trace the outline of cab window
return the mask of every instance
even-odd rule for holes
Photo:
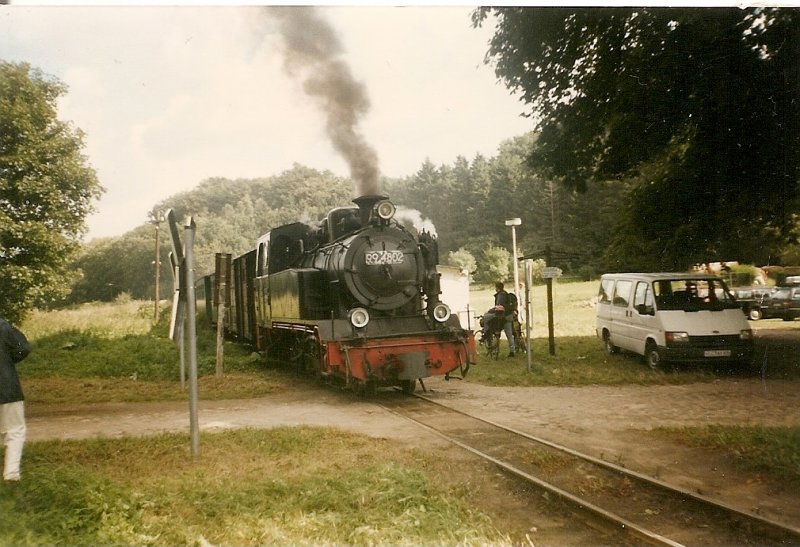
[[[265,275],[268,270],[268,257],[267,248],[269,240],[268,236],[265,240],[261,241],[258,245],[256,271],[256,275],[259,277]]]
[[[640,313],[646,313],[653,314],[653,296],[648,282],[641,281],[637,283],[633,303],[634,308]]]

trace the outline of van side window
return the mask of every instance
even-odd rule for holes
[[[652,309],[653,305],[653,296],[650,288],[649,283],[641,281],[637,283],[633,301],[634,308],[638,308],[640,306],[644,306]]]
[[[610,304],[613,287],[613,280],[609,279],[605,279],[601,281],[598,297],[598,303]]]
[[[619,280],[616,284],[613,299],[613,305],[620,307],[628,307],[633,281],[625,280]]]

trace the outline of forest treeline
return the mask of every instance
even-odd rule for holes
[[[627,185],[619,182],[593,185],[585,194],[567,190],[563,185],[537,177],[526,164],[526,157],[535,135],[530,134],[511,139],[502,144],[494,157],[457,158],[452,164],[435,165],[426,159],[415,174],[401,179],[382,178],[382,189],[398,206],[433,224],[438,236],[442,262],[469,267],[477,281],[489,281],[510,272],[511,234],[504,220],[519,217],[523,222],[517,229],[517,245],[520,255],[542,252],[548,245],[560,258],[556,265],[567,271],[587,276],[602,269],[618,203],[625,199]],[[150,221],[119,237],[98,239],[87,243],[72,267],[81,274],[67,302],[71,303],[113,299],[124,292],[134,298],[153,298],[155,287],[155,220],[172,208],[180,226],[190,214],[196,222],[195,251],[197,276],[213,271],[215,253],[224,252],[237,256],[253,248],[256,239],[272,227],[300,220],[311,223],[319,220],[331,208],[350,204],[354,194],[352,181],[330,173],[298,165],[278,175],[255,179],[210,178],[201,182],[194,190],[178,193],[153,206]],[[166,222],[160,223],[160,297],[170,296],[172,289],[169,255],[171,245]]]
[[[629,205],[640,179],[588,182],[584,193],[536,174],[526,160],[537,137],[532,133],[504,141],[494,157],[457,158],[452,164],[436,165],[426,159],[415,174],[402,178],[382,178],[380,190],[402,208],[434,225],[439,241],[441,262],[468,268],[477,282],[487,282],[510,277],[512,249],[510,228],[504,224],[507,219],[520,218],[522,223],[516,229],[518,255],[544,258],[546,248],[552,252],[551,264],[571,275],[586,279],[607,271],[622,271],[648,268],[645,255],[638,264],[629,262],[630,251],[624,247],[629,228],[621,211]],[[208,178],[191,191],[178,193],[154,205],[150,216],[154,220],[172,208],[180,226],[189,215],[196,221],[195,252],[197,277],[213,271],[215,253],[230,253],[235,257],[254,248],[256,239],[273,227],[296,221],[315,223],[334,207],[350,205],[355,191],[351,180],[297,164],[281,174],[255,179]],[[153,298],[155,289],[155,224],[150,221],[119,237],[94,240],[85,245],[72,267],[80,275],[66,303],[113,299],[124,293],[134,298]],[[171,245],[166,222],[160,223],[160,294],[163,299],[171,295],[173,285],[169,259]],[[776,251],[776,262],[796,263],[800,257],[797,244]],[[707,261],[737,261],[739,256],[708,256]]]

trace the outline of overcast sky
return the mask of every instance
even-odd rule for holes
[[[296,163],[349,177],[347,163],[335,152],[325,134],[325,119],[297,82],[284,73],[277,34],[263,23],[261,8],[192,6],[174,7],[74,7],[0,5],[0,59],[27,62],[66,83],[70,89],[59,104],[60,119],[71,120],[86,133],[86,153],[107,192],[96,205],[98,212],[88,218],[89,239],[122,234],[147,220],[147,212],[157,202],[177,192],[190,190],[207,177],[261,177],[279,174]],[[482,64],[492,28],[472,29],[469,18],[472,8],[462,7],[318,7],[337,33],[343,47],[342,57],[356,80],[364,84],[371,106],[358,125],[366,141],[376,150],[381,174],[397,178],[415,173],[427,157],[437,164],[451,164],[457,156],[494,155],[500,142],[531,130],[531,121],[520,116],[525,106],[496,80],[492,68]]]

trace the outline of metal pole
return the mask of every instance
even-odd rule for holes
[[[191,452],[193,458],[197,458],[199,454],[199,431],[198,406],[197,361],[196,330],[196,309],[193,252],[194,237],[196,226],[191,216],[185,227],[185,233],[186,293],[186,311],[189,363],[189,385]]]
[[[552,278],[548,278],[546,282],[547,286],[547,300],[548,324],[549,354],[555,356],[554,331],[553,302],[552,283]]]
[[[159,307],[160,299],[160,224],[162,220],[162,217],[160,213],[156,213],[156,217],[154,221],[155,225],[155,292],[154,315],[154,323],[158,322]]]
[[[187,330],[186,327],[186,319],[185,315],[181,323],[180,348],[180,383],[181,391],[185,391],[186,387],[186,345],[185,343]]]
[[[512,233],[512,250],[513,262],[514,284],[514,293],[517,299],[517,303],[521,301],[519,289],[519,272],[517,256],[516,234],[515,227],[521,225],[521,218],[514,218],[505,221],[505,225],[510,226]]]
[[[217,346],[215,376],[219,378],[223,377],[224,345],[224,320],[226,309],[225,300],[221,298],[218,308],[216,340]],[[220,290],[222,292],[225,288],[225,283],[221,283]]]
[[[526,332],[527,356],[527,368],[528,372],[532,372],[531,340],[532,328],[531,322],[532,320],[532,305],[530,295],[532,284],[532,260],[525,260],[525,282],[526,286],[525,293]]]
[[[512,243],[513,249],[512,253],[513,257],[514,283],[514,292],[517,298],[517,302],[522,301],[520,297],[519,284],[519,273],[517,253],[516,234],[514,225],[511,226],[512,232]]]
[[[553,305],[552,286],[552,278],[548,277],[546,281],[547,289],[548,328],[549,354],[555,356],[554,331]],[[546,245],[545,250],[546,265],[551,267],[552,253],[549,245]]]

